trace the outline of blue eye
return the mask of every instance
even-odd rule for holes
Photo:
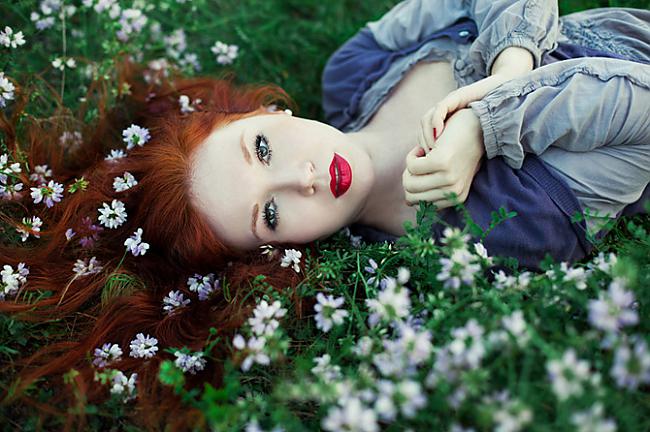
[[[262,134],[257,134],[255,142],[255,149],[258,159],[262,162],[266,163],[267,165],[270,163],[272,151],[269,145],[266,137]]]
[[[275,231],[279,220],[279,215],[274,199],[273,199],[265,204],[263,215],[262,215],[266,225],[270,230]]]

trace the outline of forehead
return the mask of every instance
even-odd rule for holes
[[[196,150],[192,156],[191,162],[192,170],[190,183],[195,204],[204,216],[219,238],[229,245],[238,249],[252,249],[259,242],[251,232],[251,211],[255,202],[255,193],[256,187],[254,179],[251,175],[251,167],[244,159],[241,148],[242,133],[262,121],[257,116],[235,121],[222,127],[216,128]]]

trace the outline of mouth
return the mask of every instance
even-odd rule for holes
[[[341,156],[335,153],[330,165],[329,170],[331,178],[330,184],[330,188],[335,198],[337,198],[344,194],[350,187],[352,179],[352,171],[348,162]]]

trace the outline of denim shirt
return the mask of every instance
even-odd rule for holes
[[[649,99],[650,80],[648,66],[640,66],[650,58],[649,13],[645,11],[613,9],[587,11],[558,19],[556,3],[546,1],[453,1],[411,0],[399,4],[379,20],[369,24],[332,56],[323,74],[323,104],[328,122],[344,131],[357,131],[365,125],[410,68],[422,60],[448,60],[454,65],[454,77],[460,87],[486,77],[498,52],[509,46],[522,46],[532,52],[536,69],[530,76],[508,82],[489,93],[484,99],[470,105],[481,121],[488,159],[477,173],[465,205],[475,221],[484,228],[489,225],[491,211],[503,205],[509,210],[517,209],[519,215],[496,228],[485,240],[491,254],[517,257],[522,266],[535,269],[546,252],[557,260],[574,261],[589,253],[591,246],[586,240],[584,223],[572,223],[571,215],[583,211],[571,169],[558,169],[544,158],[558,159],[558,150],[567,152],[559,160],[566,161],[599,145],[612,146],[650,144]],[[645,147],[639,160],[646,181],[616,208],[614,214],[627,207],[642,211],[641,201],[649,196],[647,185],[650,175],[650,147]],[[595,27],[614,41],[641,36],[641,42],[629,41],[627,45],[608,46],[601,37],[585,38]],[[356,230],[368,239],[393,241],[395,237],[370,227],[356,226]],[[601,105],[601,118],[571,116],[572,110]],[[452,208],[438,212],[445,222],[458,226],[463,224],[461,215]],[[583,140],[566,131],[585,132],[591,134]],[[443,227],[438,224],[432,234],[439,238]],[[566,60],[584,56],[609,58]],[[624,18],[621,29],[614,18]],[[608,184],[614,196],[620,191]],[[556,121],[549,124],[550,112]],[[620,107],[611,101],[621,99]]]

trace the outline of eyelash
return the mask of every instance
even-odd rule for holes
[[[272,150],[268,143],[268,139],[262,134],[257,134],[255,141],[255,151],[259,160],[269,166],[272,154]],[[265,204],[262,216],[268,228],[273,231],[278,227],[279,215],[274,199],[272,199]],[[266,145],[266,153],[264,156],[260,148],[263,141]]]

